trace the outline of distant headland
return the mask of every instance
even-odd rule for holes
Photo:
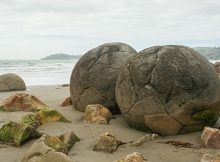
[[[212,60],[220,60],[220,47],[195,47],[194,50],[195,50],[207,58],[207,59]]]
[[[78,59],[82,56],[80,55],[72,55],[60,53],[56,54],[53,54],[41,59],[42,60],[69,60]]]

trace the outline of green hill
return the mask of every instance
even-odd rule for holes
[[[220,47],[195,47],[194,49],[198,52],[206,57],[207,59],[212,60],[220,60]]]
[[[48,56],[44,58],[41,59],[43,60],[69,60],[78,59],[82,56],[80,55],[71,55],[65,54],[59,53],[61,54],[53,54]]]

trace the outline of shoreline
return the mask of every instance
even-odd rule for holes
[[[46,133],[50,135],[59,135],[68,130],[72,130],[82,140],[75,144],[71,149],[68,156],[75,161],[80,162],[113,162],[135,151],[140,153],[150,162],[187,162],[185,161],[199,162],[202,157],[205,153],[212,154],[216,154],[220,151],[218,150],[202,148],[198,149],[192,148],[178,148],[171,145],[159,143],[157,142],[162,142],[170,140],[176,140],[184,142],[188,142],[197,145],[201,145],[200,137],[202,131],[198,132],[180,135],[162,137],[154,141],[148,141],[141,146],[131,146],[130,144],[126,144],[119,147],[118,150],[111,154],[102,152],[96,152],[92,150],[92,146],[101,133],[109,132],[124,142],[135,141],[148,133],[138,131],[130,128],[124,121],[122,115],[114,115],[115,118],[110,121],[109,125],[93,124],[84,123],[82,120],[84,113],[77,111],[70,106],[64,107],[59,107],[65,98],[69,96],[69,87],[63,87],[59,84],[57,85],[42,85],[26,86],[30,90],[24,91],[0,92],[0,102],[11,95],[17,93],[28,93],[34,95],[46,104],[62,113],[72,123],[48,123],[41,126],[36,130]],[[24,154],[36,140],[32,140],[19,147],[15,147],[7,146],[7,148],[0,148],[1,161],[8,162],[19,162]],[[0,123],[10,120],[14,121],[18,121],[22,115],[29,113],[27,112],[0,112]],[[218,120],[217,124],[220,125],[220,121]]]

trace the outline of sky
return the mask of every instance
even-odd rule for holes
[[[76,55],[83,54],[89,50],[107,42],[123,42],[129,44],[138,51],[142,50],[148,47],[156,45],[175,44],[180,44],[193,47],[200,46],[220,46],[220,0],[113,0],[21,0],[0,0],[0,59],[39,59],[48,55],[58,53],[64,53]]]

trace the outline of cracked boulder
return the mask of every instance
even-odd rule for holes
[[[34,128],[38,128],[40,125],[50,122],[69,122],[61,113],[54,109],[45,108],[43,109],[42,110],[32,114],[28,114],[22,117],[21,122],[21,123],[30,125],[31,126]]]
[[[106,133],[101,134],[99,138],[92,147],[93,149],[93,151],[101,151],[111,153],[117,150],[120,145],[124,144],[126,144],[122,142],[118,140],[117,140],[115,136],[110,134],[111,133],[106,132]]]
[[[25,142],[32,139],[38,138],[42,135],[34,129],[35,128],[29,126],[29,125],[17,123],[11,121],[6,123],[5,123],[1,125],[0,132],[0,141],[2,141],[4,143],[16,146],[20,146],[21,145]]]
[[[26,111],[31,111],[33,112],[38,111],[46,107],[46,105],[36,97],[32,95],[24,93],[17,93],[5,99],[0,106],[0,110],[5,111],[21,111],[19,110]]]
[[[15,74],[11,73],[7,73],[7,74],[0,75],[0,92],[9,91],[21,91],[26,90],[26,86],[25,83],[21,77]]]
[[[26,153],[21,161],[22,162],[68,162],[73,162],[67,155],[69,151],[75,143],[80,141],[78,137],[71,131],[69,131],[60,136],[55,136],[43,135],[40,139],[36,141]]]
[[[111,119],[112,119],[112,115],[110,111],[105,107],[101,105],[97,104],[93,104],[95,105],[88,105],[86,108],[85,114],[84,117],[84,121],[88,123],[107,124],[108,124]]]
[[[70,89],[71,99],[73,103],[74,108],[81,111],[85,111],[86,106],[92,104],[100,104],[108,108],[114,114],[121,113],[116,103],[115,94],[115,86],[117,78],[121,68],[126,62],[130,58],[136,54],[136,52],[133,48],[126,44],[122,43],[108,43],[97,47],[89,51],[83,56],[81,58],[77,63],[74,68],[71,76],[70,85]]]
[[[202,130],[204,126],[209,126],[214,124],[219,117],[220,105],[220,82],[216,73],[212,65],[201,55],[190,48],[183,46],[168,45],[166,46],[157,46],[146,49],[140,52],[122,68],[116,83],[116,100],[125,119],[130,126],[141,131],[154,132],[163,135],[171,135],[187,133]]]

